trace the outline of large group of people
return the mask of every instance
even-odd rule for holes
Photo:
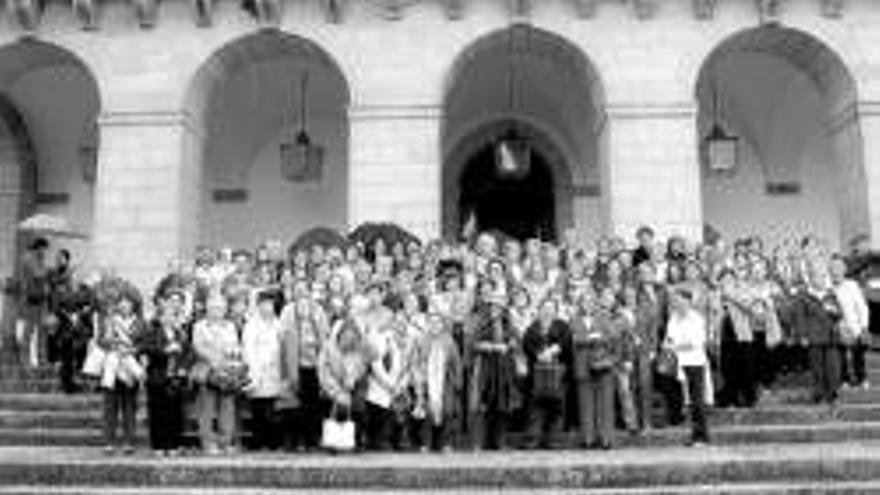
[[[572,241],[549,243],[534,239],[522,241],[484,233],[467,242],[391,242],[315,244],[286,253],[270,242],[253,251],[202,248],[190,267],[175,261],[152,293],[143,297],[130,285],[89,298],[89,285],[76,277],[58,277],[45,297],[56,324],[56,340],[69,341],[62,375],[66,388],[75,388],[73,369],[82,368],[105,394],[105,432],[108,452],[133,452],[138,389],[146,389],[151,448],[172,455],[187,446],[187,410],[197,417],[198,447],[211,454],[247,449],[311,450],[321,448],[325,420],[354,423],[354,445],[364,450],[552,448],[571,430],[586,448],[611,449],[621,428],[631,435],[691,419],[690,444],[708,443],[707,407],[752,407],[788,373],[812,376],[811,399],[833,406],[842,387],[868,387],[864,356],[876,327],[877,275],[863,238],[846,257],[830,252],[820,240],[809,236],[768,250],[759,237],[691,244],[676,236],[661,244],[650,227],[642,227],[631,245],[619,238],[603,238],[587,248]]]

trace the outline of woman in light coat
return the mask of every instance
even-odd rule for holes
[[[261,291],[256,298],[256,310],[247,317],[242,336],[242,353],[243,359],[248,368],[250,382],[245,391],[250,401],[251,417],[252,448],[263,449],[275,447],[277,443],[273,440],[274,432],[274,413],[275,403],[281,392],[281,325],[275,309],[279,295],[274,291]]]

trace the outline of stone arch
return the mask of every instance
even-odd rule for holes
[[[192,171],[186,182],[198,204],[189,204],[189,230],[198,233],[198,241],[212,243],[221,242],[228,231],[218,219],[230,215],[208,216],[215,208],[207,208],[218,189],[212,187],[237,189],[261,169],[262,184],[269,183],[263,165],[273,160],[271,148],[287,137],[285,132],[296,127],[300,108],[298,89],[300,76],[308,73],[309,93],[306,101],[310,125],[317,124],[319,135],[325,120],[332,121],[334,139],[326,140],[328,159],[324,168],[332,177],[322,178],[318,186],[290,184],[276,180],[274,185],[286,189],[274,191],[275,197],[315,197],[315,204],[296,203],[291,209],[299,220],[285,224],[277,216],[270,222],[285,237],[295,238],[300,232],[317,224],[329,223],[320,213],[333,209],[332,227],[344,225],[347,198],[348,154],[348,108],[351,96],[348,80],[337,61],[322,47],[310,39],[275,29],[266,29],[229,42],[214,52],[197,70],[187,89],[183,105],[193,130],[184,141],[184,154],[187,168]],[[231,136],[243,141],[232,151],[241,155],[224,160],[229,153],[221,151],[223,136]],[[321,187],[332,184],[334,204],[321,203]],[[252,208],[263,194],[248,194],[247,205],[240,205],[235,215],[243,216],[243,209]],[[238,117],[252,125],[241,125],[247,132],[246,138],[231,132]],[[247,101],[257,102],[260,106],[252,108],[246,106]],[[214,205],[221,209],[232,209],[232,205]],[[232,239],[232,244],[243,244],[243,239]],[[236,160],[245,166],[237,168]],[[227,98],[222,95],[233,94],[238,95]],[[189,247],[194,248],[197,238]]]
[[[454,62],[443,83],[444,100],[441,130],[441,152],[443,159],[443,230],[448,236],[457,229],[452,220],[459,216],[454,203],[459,192],[456,180],[466,167],[466,153],[484,146],[493,139],[498,139],[508,122],[516,122],[528,140],[534,141],[534,149],[548,158],[553,172],[556,190],[557,234],[571,226],[583,230],[595,223],[584,211],[599,211],[598,198],[578,194],[586,189],[598,190],[605,131],[605,94],[601,79],[595,65],[578,46],[557,34],[525,24],[516,24],[481,36],[467,46]],[[503,93],[508,95],[505,103]]]
[[[504,118],[495,118],[471,129],[458,140],[444,155],[443,182],[446,188],[451,188],[444,192],[457,201],[443,201],[443,223],[446,237],[454,236],[455,232],[451,229],[456,223],[456,216],[462,214],[456,207],[461,194],[461,179],[467,168],[469,158],[500,139],[511,126],[515,126],[531,143],[535,152],[543,158],[551,171],[556,191],[555,206],[557,215],[563,224],[573,223],[573,215],[571,197],[575,190],[575,181],[572,170],[569,165],[570,158],[557,138],[542,125],[521,116],[508,116]]]
[[[707,171],[705,150],[701,139],[701,170],[703,178],[703,204],[707,223],[724,223],[736,235],[748,235],[745,218],[760,219],[753,231],[780,242],[795,232],[810,231],[828,238],[834,246],[840,247],[867,228],[868,214],[861,135],[856,106],[858,95],[857,81],[841,55],[816,36],[805,31],[785,26],[770,24],[733,33],[711,50],[700,68],[694,91],[699,107],[696,123],[700,137],[705,137],[716,120],[740,137],[743,165],[738,173],[725,178]],[[739,221],[730,206],[734,203],[749,205]]]
[[[15,42],[0,46],[0,280],[17,277],[21,254],[28,238],[18,232],[17,223],[33,213],[44,212],[66,217],[78,229],[88,234],[92,229],[94,204],[94,177],[98,142],[97,119],[101,104],[99,87],[91,69],[77,54],[62,46],[31,38],[23,38]],[[52,249],[63,246],[71,250],[76,264],[88,263],[92,255],[88,242],[56,240]],[[4,300],[0,305],[0,328],[10,328],[15,306],[10,299],[2,296]]]

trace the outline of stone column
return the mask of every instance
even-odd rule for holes
[[[397,105],[381,106],[361,105],[350,109],[350,157],[348,223],[351,228],[368,221],[394,222],[426,240],[440,235],[442,173],[440,153],[440,111],[436,105]]]
[[[868,212],[868,221],[871,246],[876,249],[880,249],[880,101],[859,101],[858,106],[858,112],[864,149],[862,165],[864,169],[864,175],[866,187],[866,205],[864,205]]]
[[[631,241],[637,228],[642,225],[652,226],[661,238],[676,234],[692,240],[702,240],[702,201],[695,118],[696,109],[694,104],[652,105],[612,104],[607,107],[609,134],[608,162],[603,173],[603,194],[606,190],[612,232]]]
[[[163,273],[171,259],[182,256],[191,243],[186,229],[192,228],[195,212],[190,209],[199,203],[197,197],[193,201],[193,174],[186,173],[187,166],[195,166],[184,158],[185,139],[191,131],[185,115],[179,112],[129,112],[107,112],[100,117],[101,140],[97,181],[94,238],[95,258],[101,267],[108,268],[131,280],[144,290],[151,290]]]

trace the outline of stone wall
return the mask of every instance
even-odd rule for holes
[[[155,28],[141,29],[128,3],[103,4],[98,31],[82,31],[66,5],[50,3],[35,36],[77,55],[92,72],[100,92],[102,137],[93,240],[98,258],[145,284],[153,283],[169,257],[191,255],[199,203],[191,199],[202,176],[199,147],[203,127],[188,100],[195,74],[210,56],[232,41],[256,32],[259,24],[233,2],[217,2],[211,28],[195,27],[189,2],[162,2]],[[402,20],[390,21],[380,2],[350,2],[341,24],[328,23],[321,2],[286,2],[277,29],[314,42],[338,64],[351,92],[348,203],[348,224],[369,220],[395,220],[427,237],[440,231],[442,100],[455,61],[473,42],[510,24],[506,1],[467,1],[460,21],[447,19],[441,2],[420,2],[402,10]],[[696,140],[695,86],[702,64],[713,48],[733,33],[755,27],[759,21],[752,1],[720,1],[713,20],[695,20],[689,1],[658,1],[654,18],[642,20],[633,15],[630,4],[603,2],[593,18],[576,17],[571,1],[535,2],[527,23],[565,38],[589,58],[601,78],[608,112],[607,161],[601,199],[595,201],[609,210],[609,230],[628,236],[634,227],[645,222],[659,225],[662,234],[699,235],[702,220]],[[862,106],[880,100],[880,6],[874,0],[851,0],[840,20],[820,16],[817,0],[784,1],[779,20],[818,39],[839,56],[854,77]],[[862,118],[871,232],[874,245],[880,244],[880,133],[876,112]],[[0,19],[0,46],[16,42],[23,33],[11,14]]]

